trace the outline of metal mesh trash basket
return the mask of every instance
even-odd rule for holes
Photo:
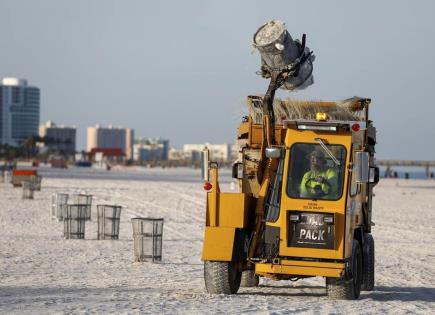
[[[64,216],[64,237],[67,239],[84,239],[85,233],[85,217],[87,209],[87,205],[66,205],[66,209]]]
[[[62,221],[64,217],[64,213],[66,213],[66,206],[69,198],[68,194],[61,193],[57,193],[52,195],[52,196],[51,217],[54,218],[59,219],[57,220]]]
[[[4,183],[10,184],[11,182],[12,184],[12,172],[10,171],[4,171]]]
[[[29,181],[23,181],[22,188],[23,186],[23,191],[22,198],[25,199],[33,199],[34,197],[34,192],[32,183]]]
[[[114,205],[97,205],[98,234],[98,240],[111,239],[119,239],[119,234],[120,216],[122,207]]]
[[[42,190],[41,189],[41,184],[42,178],[43,177],[35,175],[37,176],[31,176],[31,178],[30,180],[33,186],[33,190],[38,191]]]
[[[162,244],[163,228],[164,218],[132,218],[131,220],[133,228],[134,250],[135,261],[143,262],[149,259],[153,261],[161,261],[162,257]]]
[[[79,205],[86,205],[86,212],[85,216],[86,220],[91,220],[92,199],[92,195],[82,194],[76,194],[72,195],[72,204]]]

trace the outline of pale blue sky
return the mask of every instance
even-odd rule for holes
[[[373,98],[372,117],[378,129],[378,158],[417,159],[435,160],[434,92],[435,88],[435,1],[186,1],[131,1],[85,0],[75,1],[53,0],[0,0],[0,76],[18,76],[41,88],[41,121],[52,120],[59,124],[76,125],[78,129],[78,148],[85,148],[86,127],[97,123],[117,125],[134,128],[137,136],[169,138],[173,146],[180,147],[183,143],[234,142],[238,122],[245,112],[243,101],[246,95],[264,93],[268,82],[254,74],[259,69],[259,55],[251,53],[252,35],[260,25],[274,18],[285,21],[293,38],[306,32],[309,46],[317,54],[314,69],[315,84],[304,91],[289,95],[297,98],[342,99],[356,95]],[[280,92],[278,96],[289,96],[288,92]]]

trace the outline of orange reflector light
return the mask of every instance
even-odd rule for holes
[[[212,184],[208,182],[205,182],[203,188],[208,191],[212,189]]]
[[[360,129],[360,125],[358,123],[354,123],[351,127],[354,132],[358,132]]]

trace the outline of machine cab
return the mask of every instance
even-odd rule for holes
[[[345,216],[349,170],[347,166],[350,164],[352,139],[352,131],[325,123],[316,125],[312,130],[309,125],[288,125],[285,141],[285,158],[280,161],[282,169],[282,184],[280,190],[280,200],[279,211],[268,211],[266,216],[267,226],[266,230],[274,230],[273,227],[279,228],[279,256],[284,257],[339,259],[344,259]]]

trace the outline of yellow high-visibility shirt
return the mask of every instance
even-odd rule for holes
[[[323,171],[308,171],[303,177],[300,186],[300,196],[303,197],[317,197],[315,198],[322,197],[319,199],[336,199],[338,196],[338,178],[337,171],[331,168]],[[319,196],[315,189],[316,186],[320,186],[323,195]],[[316,177],[320,177],[326,180],[322,183],[315,180]]]

